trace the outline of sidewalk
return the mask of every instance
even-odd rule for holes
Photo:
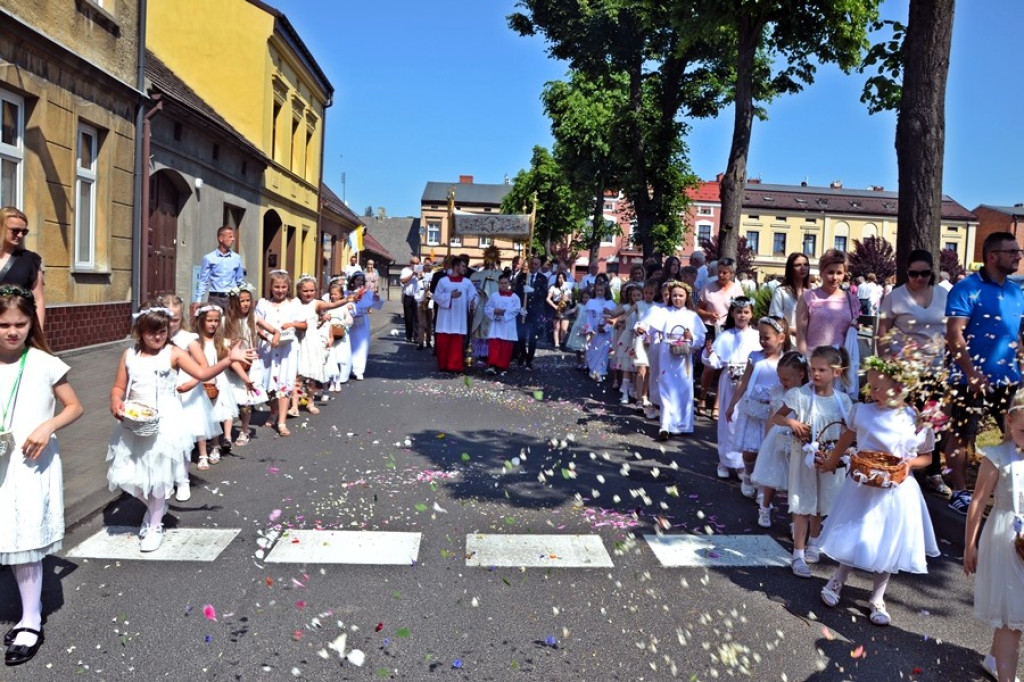
[[[67,527],[73,526],[120,496],[121,491],[108,491],[106,476],[107,472],[106,453],[114,422],[109,410],[109,395],[120,356],[131,344],[130,338],[126,340],[73,350],[58,354],[71,368],[68,377],[84,407],[84,414],[79,420],[58,434],[61,450],[64,480],[65,522]],[[382,309],[374,312],[371,318],[371,334],[376,337],[390,328],[402,329],[402,302],[385,301]]]

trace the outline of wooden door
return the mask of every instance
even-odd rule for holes
[[[147,281],[144,286],[147,299],[175,293],[177,225],[179,206],[179,194],[165,172],[158,172],[150,178],[150,199],[148,229],[147,274]]]

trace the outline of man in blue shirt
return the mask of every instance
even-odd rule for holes
[[[191,311],[193,315],[204,299],[226,310],[229,291],[245,282],[245,272],[239,255],[231,250],[235,237],[234,229],[229,226],[223,226],[217,232],[218,248],[203,257],[197,288],[194,295]]]
[[[1017,271],[1022,253],[1013,233],[995,232],[987,236],[983,244],[983,267],[954,286],[947,296],[947,345],[953,361],[950,379],[953,389],[953,405],[950,430],[944,447],[953,492],[950,507],[965,515],[972,499],[965,480],[967,442],[977,435],[979,423],[984,414],[992,415],[1001,429],[1007,407],[1021,383],[1021,357],[1024,352],[1021,334],[1021,319],[1024,314],[1024,294],[1018,284],[1007,277]]]

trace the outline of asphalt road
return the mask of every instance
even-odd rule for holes
[[[208,472],[195,472],[192,501],[172,504],[166,525],[185,539],[197,529],[225,531],[230,542],[210,561],[184,561],[169,543],[143,562],[132,550],[125,559],[68,556],[107,528],[140,524],[142,505],[123,498],[69,532],[62,555],[46,560],[44,595],[47,640],[36,660],[21,668],[0,670],[0,680],[287,680],[454,679],[477,680],[968,680],[983,679],[978,666],[991,632],[971,617],[972,582],[962,572],[956,537],[940,538],[945,555],[931,562],[928,576],[896,576],[886,596],[894,625],[880,629],[866,620],[871,577],[855,574],[836,609],[823,606],[817,594],[832,568],[827,562],[814,567],[814,580],[798,579],[785,566],[729,566],[728,538],[761,538],[753,503],[740,496],[738,482],[716,480],[713,423],[700,419],[696,436],[657,445],[655,425],[620,407],[562,356],[542,350],[532,373],[512,372],[504,379],[439,375],[430,356],[386,333],[375,339],[366,381],[350,383],[318,416],[290,420],[294,437],[282,440],[267,429]],[[509,563],[486,552],[490,534],[501,535],[499,551],[515,536],[580,536],[590,567],[571,566],[574,548],[528,549]],[[697,554],[704,567],[665,567],[646,538],[662,527],[667,538],[706,541]],[[0,571],[0,618],[13,622],[20,612],[13,576]],[[340,549],[342,536],[302,531],[386,531],[331,558],[329,563],[313,554]],[[789,551],[788,520],[778,514],[768,536]],[[388,552],[390,538],[418,539],[418,549]],[[289,551],[296,563],[272,561]]]

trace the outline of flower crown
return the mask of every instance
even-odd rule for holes
[[[884,359],[878,356],[870,356],[864,360],[863,364],[867,369],[874,370],[900,383],[904,383],[905,368],[897,361],[893,359]]]
[[[256,293],[256,287],[252,284],[248,282],[244,282],[228,290],[229,297],[238,297],[242,292],[247,292],[253,295]]]
[[[17,296],[23,298],[29,302],[33,309],[36,307],[36,303],[35,298],[31,291],[19,286],[11,284],[6,284],[1,286],[0,287],[0,296]]]
[[[195,314],[195,318],[210,312],[216,312],[223,315],[223,309],[219,305],[213,304],[209,304],[201,307],[197,309]]]
[[[174,313],[170,308],[164,307],[147,307],[140,310],[132,315],[133,322],[138,320],[142,316],[150,314],[158,314],[166,317],[170,319],[174,317]],[[0,287],[0,291],[2,291],[2,287]]]

